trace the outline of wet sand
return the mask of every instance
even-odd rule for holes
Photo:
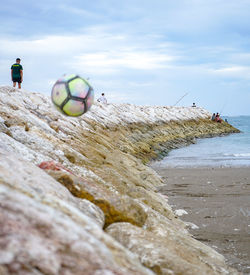
[[[169,197],[169,203],[174,210],[181,209],[187,210],[188,214],[181,216],[182,220],[193,223],[199,227],[198,229],[189,229],[190,233],[197,239],[212,247],[226,258],[228,264],[245,274],[250,274],[250,168],[192,168],[188,169],[176,168],[164,168],[156,164],[152,166],[164,179],[165,185],[158,190]]]

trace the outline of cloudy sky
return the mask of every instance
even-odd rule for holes
[[[46,0],[40,1],[22,0],[1,1],[0,12],[0,85],[10,85],[10,67],[17,57],[21,57],[24,70],[23,88],[32,91],[36,91],[49,95],[53,84],[64,73],[75,73],[89,79],[98,97],[101,92],[105,92],[109,102],[126,102],[143,105],[174,105],[184,95],[178,106],[190,106],[193,102],[213,112],[220,112],[224,115],[250,115],[250,0],[109,0]]]

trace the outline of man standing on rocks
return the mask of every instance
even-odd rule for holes
[[[11,76],[13,83],[13,87],[16,87],[16,82],[18,82],[18,88],[21,89],[21,84],[23,80],[23,68],[21,64],[20,63],[21,59],[19,58],[17,58],[16,61],[16,63],[11,66]]]

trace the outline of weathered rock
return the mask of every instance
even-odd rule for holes
[[[15,274],[69,274],[82,274],[80,270],[84,266],[77,261],[84,256],[83,262],[93,274],[151,274],[141,266],[131,253],[102,231],[102,227],[110,225],[109,231],[117,226],[113,222],[127,221],[140,227],[127,227],[134,241],[138,238],[136,253],[141,257],[140,251],[145,251],[147,257],[140,259],[157,272],[183,271],[183,265],[187,265],[188,272],[194,271],[198,274],[210,274],[211,269],[201,262],[206,261],[214,267],[217,260],[213,263],[214,251],[206,248],[189,236],[183,223],[175,216],[167,202],[156,190],[163,182],[155,172],[144,164],[164,154],[173,148],[193,142],[195,138],[225,134],[238,131],[227,123],[215,123],[210,120],[210,113],[202,108],[176,107],[151,107],[126,104],[93,105],[90,111],[78,118],[66,117],[54,109],[49,98],[37,93],[33,93],[8,87],[0,87],[0,183],[4,213],[4,217],[6,224],[0,243],[9,248],[0,255],[0,273]],[[57,181],[36,166],[43,162],[49,164],[49,172]],[[162,247],[164,243],[170,245],[168,254],[170,258],[166,261]],[[110,270],[101,260],[106,251],[111,265]],[[98,267],[93,266],[93,254],[86,260],[86,252],[91,250],[95,255]],[[150,260],[149,246],[153,251],[154,246],[159,248]],[[206,255],[198,262],[197,249]],[[190,250],[195,260],[195,268],[189,258]],[[29,250],[31,244],[37,244],[32,247],[33,257]],[[214,272],[220,274],[220,268],[215,267]],[[49,266],[50,256],[55,262]],[[65,242],[56,236],[65,236]],[[41,257],[41,263],[37,263],[37,257]],[[119,235],[119,242],[125,243]],[[130,239],[126,236],[127,242],[131,245]],[[100,251],[94,245],[101,245]],[[70,266],[70,261],[74,263],[74,267]],[[53,163],[57,164],[51,169]]]
[[[200,274],[237,274],[236,271],[228,269],[222,256],[216,252],[197,241],[196,240],[196,245],[191,245],[192,241],[188,242],[183,238],[173,241],[171,240],[171,236],[166,237],[162,237],[141,228],[136,227],[128,223],[116,223],[109,226],[105,231],[138,256],[143,264],[147,267],[151,269],[157,274],[183,274],[187,275]]]
[[[171,208],[168,203],[166,198],[165,198],[160,194],[159,194],[154,191],[148,190],[140,186],[135,186],[137,187],[132,187],[127,189],[127,195],[128,195],[133,198],[142,203],[141,205],[145,210],[147,213],[149,208],[151,209],[155,209],[159,214],[169,218],[169,219],[174,220],[176,218]]]
[[[33,199],[4,185],[0,185],[0,206],[1,210],[0,215],[0,256],[1,274],[14,274],[75,274],[115,274],[119,275],[136,274],[151,274],[149,271],[142,267],[134,257],[110,238],[98,238],[98,230],[90,220],[86,226],[88,230],[78,224],[58,210],[40,203]],[[117,259],[117,254],[124,259],[121,260]],[[104,235],[100,228],[99,235]]]
[[[45,173],[39,168],[28,162],[21,160],[19,156],[4,150],[0,147],[0,184],[4,184],[39,201],[57,208],[69,215],[76,220],[80,218],[78,216],[74,217],[74,212],[71,213],[70,208],[73,207],[87,215],[95,221],[102,228],[104,224],[104,216],[101,209],[87,200],[80,199],[73,197],[67,189]],[[75,211],[76,215],[77,211]]]
[[[75,197],[80,198],[86,199],[98,206],[103,212],[105,216],[105,227],[115,222],[129,222],[138,226],[143,226],[147,217],[147,215],[139,203],[138,203],[128,196],[121,195],[119,196],[115,193],[110,191],[102,185],[99,185],[93,182],[89,182],[73,175],[63,171],[59,171],[47,169],[46,171],[54,178],[68,189]]]
[[[68,190],[38,168],[30,163],[21,160],[17,157],[0,149],[0,274],[66,274],[115,274],[119,275],[136,274],[152,274],[149,270],[143,268],[134,256],[113,239],[103,232],[100,225],[103,216],[97,206],[88,201],[75,198],[70,194]],[[15,173],[9,172],[15,166]]]
[[[37,166],[40,168],[44,170],[59,171],[64,171],[70,174],[73,174],[70,170],[66,168],[62,165],[59,163],[57,163],[53,161],[45,161],[41,163]]]

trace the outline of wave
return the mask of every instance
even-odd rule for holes
[[[238,153],[230,154],[227,153],[223,154],[224,156],[231,157],[250,157],[250,153]]]

